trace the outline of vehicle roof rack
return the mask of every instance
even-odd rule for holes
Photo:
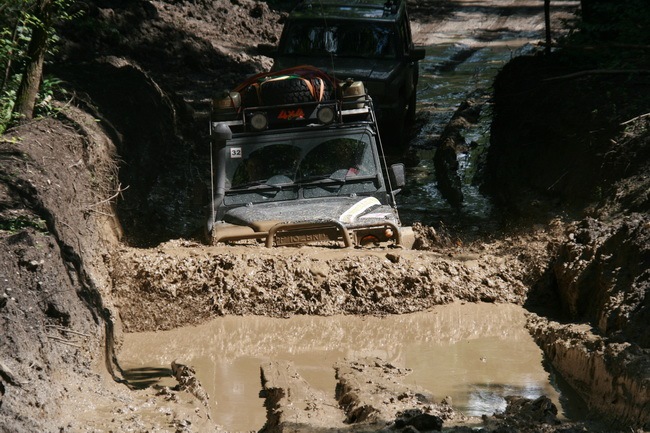
[[[329,126],[336,124],[358,123],[362,122],[370,123],[375,121],[372,109],[372,100],[368,94],[360,96],[343,97],[339,99],[274,105],[246,107],[234,116],[228,116],[229,118],[216,118],[212,120],[213,125],[220,123],[237,128],[236,132],[262,132],[268,129],[286,129],[302,127]]]
[[[318,68],[307,65],[303,65],[278,71],[257,74],[247,79],[232,91],[227,91],[213,101],[211,124],[223,123],[236,128],[237,132],[261,132],[267,129],[282,129],[309,126],[329,126],[333,124],[345,124],[353,122],[376,122],[371,100],[362,81],[355,81],[351,78],[344,81],[337,81]]]
[[[299,0],[293,9],[313,9],[314,7],[319,5],[323,6],[334,7],[352,7],[360,9],[373,9],[375,10],[383,8],[384,16],[392,15],[397,13],[402,2],[402,0],[386,0],[383,4],[378,1],[374,3],[365,1],[350,1],[346,2],[338,0],[331,1],[325,0],[323,3],[323,0]]]

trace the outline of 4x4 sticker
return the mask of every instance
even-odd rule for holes
[[[230,149],[230,158],[242,158],[242,151],[240,147],[234,147]]]
[[[288,110],[281,110],[277,117],[279,119],[285,120],[304,119],[305,115],[304,110],[303,112],[302,108],[296,108],[298,109]]]

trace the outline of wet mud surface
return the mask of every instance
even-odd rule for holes
[[[481,425],[480,417],[506,408],[505,396],[518,395],[533,399],[545,395],[551,398],[560,413],[569,413],[572,408],[563,406],[557,391],[553,387],[549,373],[543,369],[542,354],[525,327],[526,320],[524,308],[512,304],[452,303],[422,312],[379,317],[351,315],[321,316],[301,315],[283,319],[254,316],[227,316],[211,320],[201,325],[181,327],[165,332],[142,332],[126,334],[119,355],[122,366],[129,372],[143,374],[142,380],[167,386],[173,380],[162,373],[174,358],[194,367],[205,391],[210,395],[213,418],[219,420],[225,428],[235,431],[259,430],[265,424],[266,416],[260,396],[259,372],[261,364],[280,361],[289,362],[311,390],[317,390],[330,399],[334,396],[337,384],[335,366],[348,359],[355,360],[364,357],[377,357],[403,370],[400,379],[403,392],[420,392],[433,395],[433,403],[446,399],[456,413],[455,423]],[[378,399],[391,399],[377,390]],[[346,418],[341,410],[337,418]],[[390,409],[376,407],[385,412]]]
[[[99,6],[89,3],[87,13],[101,31],[92,38],[81,28],[67,29],[66,64],[55,66],[78,95],[58,119],[44,119],[15,128],[1,137],[0,172],[2,279],[0,303],[0,430],[16,432],[49,431],[226,431],[208,408],[213,403],[197,370],[180,357],[152,367],[153,371],[122,368],[119,355],[124,333],[168,330],[233,315],[256,315],[280,318],[296,315],[388,315],[420,311],[451,302],[515,303],[531,311],[527,327],[548,361],[585,402],[590,412],[588,420],[568,421],[558,418],[558,408],[546,397],[509,396],[506,410],[481,419],[480,429],[491,432],[647,431],[650,387],[648,334],[649,226],[647,108],[642,104],[646,81],[636,81],[633,101],[623,111],[603,110],[592,120],[616,126],[597,134],[596,153],[578,168],[595,180],[595,167],[604,168],[602,185],[564,174],[567,159],[538,158],[540,143],[525,135],[560,118],[584,119],[602,99],[580,90],[599,88],[597,80],[578,88],[568,113],[539,104],[514,105],[509,86],[527,86],[546,95],[565,95],[564,80],[543,80],[576,72],[563,62],[548,69],[529,59],[510,66],[495,89],[495,116],[486,183],[506,216],[488,233],[416,223],[417,250],[339,250],[311,248],[266,250],[258,247],[205,247],[193,239],[202,221],[207,174],[204,122],[208,98],[248,74],[266,68],[269,60],[255,52],[256,43],[276,41],[285,5],[239,0],[235,2],[108,2]],[[262,364],[263,377],[260,386],[267,412],[265,431],[423,431],[428,430],[471,431],[469,426],[446,427],[460,414],[448,400],[407,380],[406,367],[376,356],[359,356],[336,362],[335,395],[313,388],[289,362],[271,359]],[[540,29],[542,5],[502,0],[498,2],[413,2],[416,40],[427,45],[461,37],[468,49],[445,64],[460,64],[478,45],[492,43],[504,32],[525,36]],[[545,136],[548,140],[585,133],[568,122]],[[142,388],[143,382],[157,375],[177,378],[167,385]],[[119,91],[119,82],[128,82],[140,97],[132,100]],[[577,2],[559,5],[560,18]],[[89,80],[93,71],[101,71],[105,81]],[[547,177],[535,177],[544,168],[554,167]],[[615,88],[626,85],[622,80],[608,83]],[[525,118],[530,128],[518,127]]]

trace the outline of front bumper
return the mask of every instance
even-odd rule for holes
[[[258,224],[255,228],[247,226],[241,226],[223,222],[214,224],[212,232],[212,242],[215,244],[219,242],[235,242],[245,240],[260,240],[265,242],[266,247],[281,246],[287,246],[328,242],[341,242],[346,247],[362,246],[368,243],[378,243],[391,242],[397,245],[403,245],[402,231],[395,223],[388,221],[347,225],[335,220],[315,220],[300,222],[269,222],[269,224]]]

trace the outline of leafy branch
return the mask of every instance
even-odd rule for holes
[[[70,13],[70,8],[75,0],[6,0],[0,7],[0,29],[0,65],[2,72],[0,79],[0,134],[13,122],[22,119],[31,120],[35,114],[47,114],[52,112],[49,105],[53,86],[59,82],[51,79],[43,79],[43,67],[47,53],[52,55],[51,48],[57,39],[55,24],[60,22],[74,19],[78,16]]]

